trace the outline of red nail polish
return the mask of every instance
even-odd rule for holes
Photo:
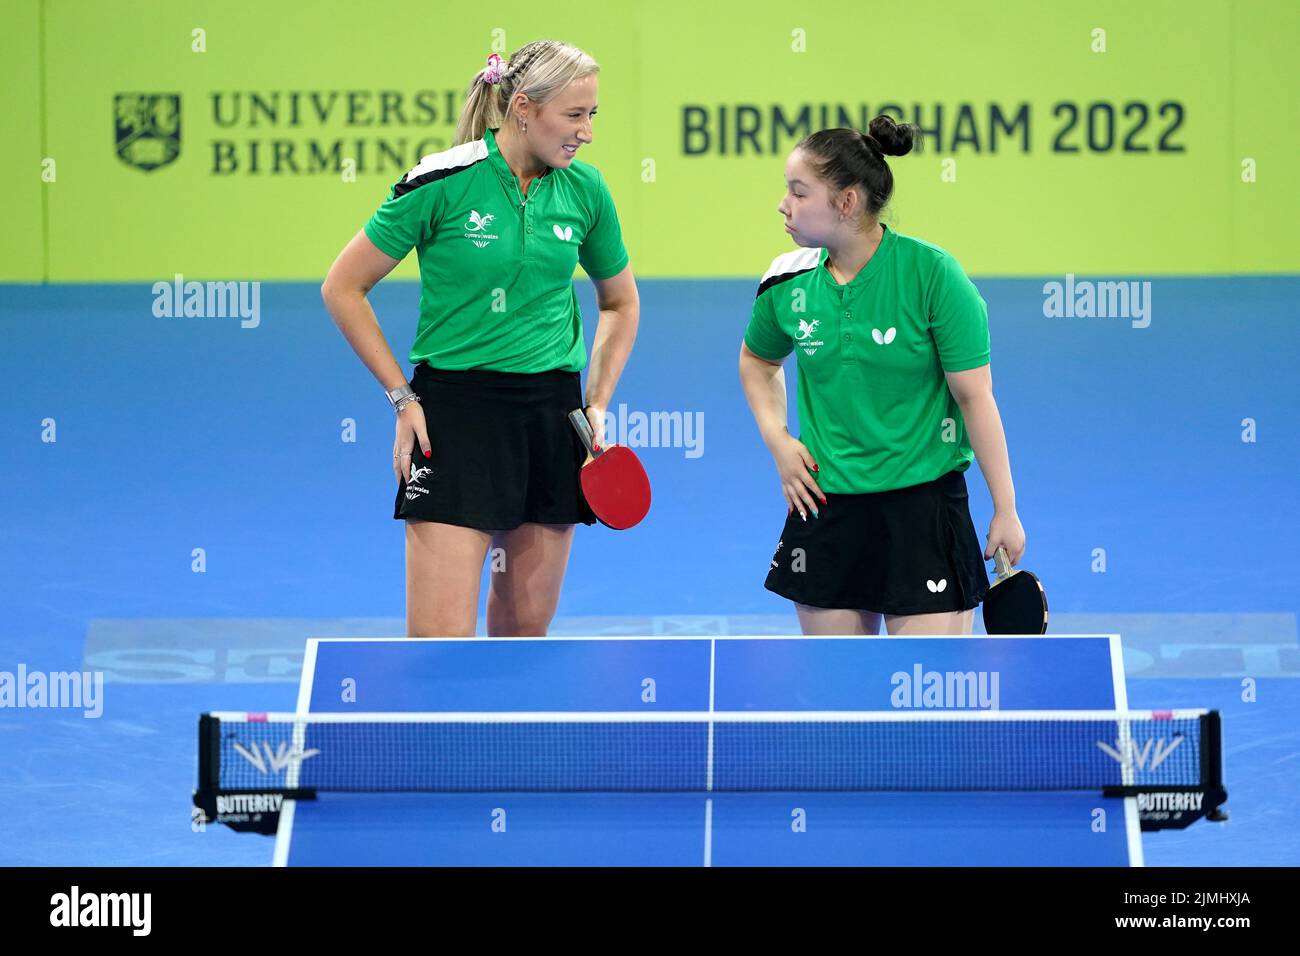
[[[814,472],[819,470],[818,465],[814,462],[813,468]]]
[[[425,451],[424,454],[426,458],[431,458],[431,450],[427,451]]]

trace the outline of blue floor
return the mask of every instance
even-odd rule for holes
[[[0,671],[104,670],[104,716],[86,720],[73,710],[0,710],[0,864],[267,864],[270,840],[190,825],[195,716],[205,709],[291,709],[303,635],[396,634],[403,608],[402,526],[392,520],[391,411],[322,308],[315,284],[266,284],[259,327],[241,328],[238,319],[154,318],[150,285],[0,286],[2,405],[0,409]],[[1147,864],[1284,864],[1300,859],[1300,830],[1288,808],[1300,797],[1300,660],[1295,621],[1300,600],[1294,467],[1300,442],[1297,319],[1300,278],[1154,279],[1151,327],[1134,329],[1126,319],[1044,319],[1040,280],[979,280],[992,317],[994,386],[1008,436],[1030,566],[1049,584],[1054,629],[1125,634],[1131,703],[1136,707],[1205,706],[1223,710],[1231,822],[1145,836]],[[754,289],[752,281],[643,282],[641,338],[615,399],[635,411],[704,413],[703,449],[639,448],[657,493],[646,524],[629,534],[580,529],[556,623],[581,633],[794,632],[789,606],[760,586],[785,510],[736,378],[736,355]],[[401,352],[413,335],[417,286],[387,281],[371,294],[388,339]],[[968,472],[975,523],[983,537],[992,509],[981,475]],[[589,285],[578,286],[591,340],[596,312]],[[356,442],[339,440],[346,419],[356,421]],[[1245,419],[1254,422],[1256,441],[1241,441]],[[193,571],[194,549],[203,549],[206,570]]]

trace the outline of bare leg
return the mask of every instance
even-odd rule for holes
[[[796,607],[803,635],[875,635],[879,633],[881,614],[872,611],[849,609],[830,609],[807,606],[796,602]]]
[[[545,636],[556,610],[572,544],[574,525],[548,525],[529,523],[494,537],[487,616],[489,636]]]
[[[491,532],[410,518],[406,522],[406,554],[407,636],[432,637],[474,636],[484,557],[491,539]]]
[[[891,635],[971,635],[973,625],[973,608],[963,611],[944,612],[909,615],[885,615],[887,631]]]

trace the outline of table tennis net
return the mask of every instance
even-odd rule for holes
[[[1123,786],[1196,787],[1219,777],[1217,712],[1040,712],[783,714],[723,713],[642,716],[606,714],[359,714],[353,715],[205,714],[200,724],[200,777],[218,791],[287,788],[358,792],[591,791],[844,791],[1077,790]]]

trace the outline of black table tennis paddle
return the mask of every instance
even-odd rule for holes
[[[997,578],[991,584],[982,606],[982,615],[986,633],[990,635],[1041,635],[1047,633],[1048,607],[1044,589],[1038,578],[1027,570],[1012,570],[1006,548],[998,547],[994,557]]]

